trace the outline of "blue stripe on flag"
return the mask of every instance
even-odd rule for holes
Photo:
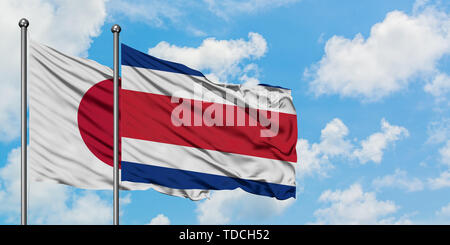
[[[296,191],[296,187],[292,186],[270,183],[216,175],[184,170],[141,164],[131,162],[121,161],[121,180],[142,183],[151,183],[177,189],[199,189],[222,190],[230,190],[240,188],[248,192],[259,195],[274,197],[280,200],[287,199],[291,197],[295,197]]]
[[[280,86],[273,85],[261,83],[260,83],[257,85],[268,87],[278,88],[287,90],[291,90],[292,89],[282,87]]]
[[[200,76],[204,75],[200,72],[190,68],[182,64],[177,63],[160,59],[144,53],[130,47],[124,44],[121,44],[121,59],[122,65],[132,66],[136,67],[145,68],[164,71],[184,74],[189,75]]]

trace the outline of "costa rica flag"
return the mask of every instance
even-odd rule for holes
[[[295,174],[297,131],[297,119],[291,96],[290,90],[266,85],[250,86],[216,83],[210,81],[200,72],[181,64],[160,59],[138,51],[122,43],[121,47],[122,67],[122,87],[120,100],[122,144],[122,182],[149,183],[184,190],[226,190],[240,188],[250,193],[284,199],[295,197]]]

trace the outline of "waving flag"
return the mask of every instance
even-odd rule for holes
[[[138,51],[122,44],[122,88],[120,97],[122,160],[122,182],[150,183],[180,190],[184,196],[194,199],[200,199],[204,190],[220,190],[240,188],[251,193],[283,199],[295,197],[295,164],[297,160],[295,147],[297,140],[297,121],[290,90],[263,85],[249,87],[241,85],[213,83],[204,77],[202,73],[180,64],[159,59]]]
[[[103,84],[110,88],[112,97],[112,70],[94,61],[66,55],[54,49],[34,42],[30,42],[30,76],[29,80],[30,112],[30,135],[29,166],[35,180],[51,180],[81,188],[112,189],[112,169],[111,165],[112,151],[108,152],[108,146],[112,145],[112,115],[108,119],[108,111],[112,109],[112,100],[102,105],[102,117],[103,121],[98,124],[90,123],[91,108],[90,104],[98,102],[94,97],[89,95],[92,88],[95,84]],[[110,91],[104,90],[99,96],[99,100],[109,96]],[[94,134],[88,134],[93,126],[98,131]],[[102,157],[98,158],[96,154]]]
[[[51,48],[34,42],[30,42],[30,55],[29,102],[30,110],[29,114],[30,140],[28,163],[30,168],[30,177],[38,181],[51,181],[88,189],[113,189],[113,91],[112,70],[91,60],[70,56]],[[129,190],[146,189],[151,187],[159,191],[173,195],[181,196],[190,195],[204,197],[206,192],[195,192],[142,183],[125,182],[120,184],[120,188]]]

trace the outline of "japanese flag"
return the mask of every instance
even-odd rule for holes
[[[31,178],[38,181],[50,181],[88,189],[113,189],[113,93],[112,70],[94,61],[64,54],[52,48],[30,41],[30,47],[29,68],[30,72],[28,88],[29,100],[29,134],[30,140],[28,160]],[[120,188],[131,190],[143,190],[151,187],[159,191],[170,195],[183,196],[193,199],[201,199],[205,197],[207,190],[190,189],[179,190],[146,183],[120,182]]]

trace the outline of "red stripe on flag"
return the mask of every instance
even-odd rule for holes
[[[171,97],[167,96],[128,90],[121,90],[120,104],[122,137],[132,138],[151,141],[232,153],[247,155],[293,162],[297,161],[295,146],[297,139],[297,122],[296,115],[284,113],[278,113],[279,117],[278,123],[279,127],[278,132],[275,137],[260,137],[261,130],[270,129],[271,125],[265,127],[261,125],[261,120],[253,120],[255,114],[250,109],[231,105],[226,105],[187,99],[181,99],[176,103],[171,103]],[[190,107],[191,115],[190,121],[191,125],[199,125],[198,117],[194,120],[195,115],[203,114],[212,106],[223,106],[223,115],[221,119],[223,126],[206,126],[203,120],[200,126],[175,126],[172,122],[171,118],[173,110],[180,106]],[[226,107],[233,108],[234,126],[227,126],[226,118],[231,117],[231,113],[226,113]],[[236,123],[239,116],[245,116],[245,125],[239,127]],[[273,112],[269,112],[267,118],[270,119]]]

